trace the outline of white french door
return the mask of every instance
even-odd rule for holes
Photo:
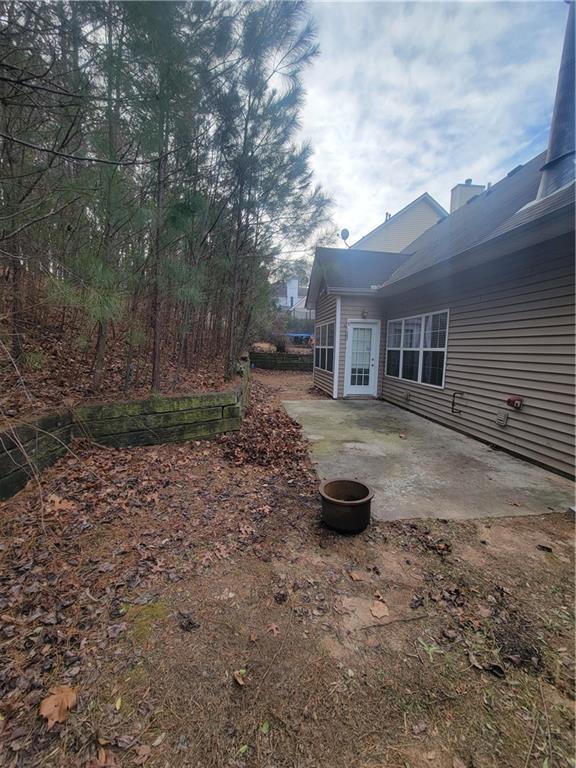
[[[379,352],[380,321],[348,321],[347,330],[347,337],[344,391],[344,395],[362,395],[377,396],[377,388]]]

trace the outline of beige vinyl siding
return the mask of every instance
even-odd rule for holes
[[[381,380],[381,395],[385,399],[562,472],[574,474],[574,271],[573,238],[566,237],[459,275],[449,280],[384,300],[388,319],[445,309],[450,309],[445,389],[441,389],[384,376]],[[506,406],[506,400],[512,394],[525,398],[523,408],[518,411]],[[507,426],[496,424],[496,415],[501,409],[508,414]],[[456,407],[461,413],[451,414],[451,401],[454,391],[465,394],[456,398]],[[380,365],[384,372],[384,355]]]
[[[373,296],[348,295],[350,296],[341,296],[340,321],[340,335],[338,377],[338,392],[337,397],[342,398],[344,394],[345,363],[346,357],[347,331],[347,320],[381,320],[380,339],[380,361],[384,351],[384,317],[382,300]],[[366,318],[361,316],[365,310]]]
[[[316,330],[316,325],[320,325],[328,322],[336,322],[336,306],[337,300],[335,295],[329,295],[325,293],[318,298],[315,313],[315,332]],[[333,373],[313,367],[313,379],[314,385],[332,397],[333,393]]]
[[[358,246],[363,250],[383,251],[396,253],[401,251],[439,220],[440,216],[427,201],[422,200],[408,210],[391,219],[375,232],[366,236]]]

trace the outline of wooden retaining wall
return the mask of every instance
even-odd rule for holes
[[[87,437],[102,445],[118,447],[145,445],[213,438],[223,433],[239,430],[249,391],[249,379],[247,361],[241,366],[241,378],[238,387],[227,391],[186,396],[156,397],[141,401],[80,406],[74,409],[46,415],[33,422],[16,425],[0,433],[0,500],[8,499],[64,454],[73,437]]]
[[[282,370],[303,371],[312,371],[313,363],[313,354],[275,353],[250,352],[250,362],[255,368]]]

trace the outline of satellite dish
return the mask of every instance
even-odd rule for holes
[[[349,230],[345,228],[341,230],[341,237],[343,241],[347,241],[347,240],[349,236]]]

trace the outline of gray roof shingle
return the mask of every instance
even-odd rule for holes
[[[540,180],[540,170],[545,159],[544,152],[511,172],[507,176],[484,192],[480,194],[426,231],[405,249],[404,254],[409,257],[396,269],[386,283],[391,284],[449,259],[492,236],[504,223],[536,197]]]
[[[388,279],[397,267],[408,257],[404,254],[351,249],[317,247],[316,252],[316,258],[322,274],[328,288],[345,288],[354,292],[368,292]]]

